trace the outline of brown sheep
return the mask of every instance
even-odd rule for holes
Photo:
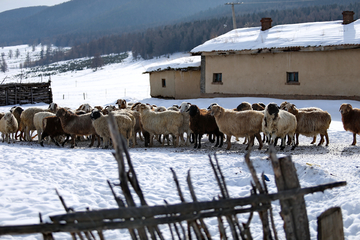
[[[250,103],[246,102],[243,102],[237,106],[238,107],[232,110],[237,111],[242,111],[249,110],[253,110],[252,105]]]
[[[55,137],[66,135],[67,138],[66,139],[62,144],[63,147],[64,145],[69,138],[70,136],[69,134],[65,133],[61,125],[61,122],[59,118],[55,116],[50,116],[48,117],[47,117],[42,120],[43,124],[43,131],[41,135],[40,137],[39,135],[40,141],[40,145],[44,147],[43,142],[45,137],[50,136],[51,140],[58,146],[59,146],[59,144],[55,139]]]
[[[194,148],[201,148],[201,139],[203,134],[215,135],[217,137],[217,141],[216,142],[215,147],[221,147],[223,144],[223,138],[224,136],[222,132],[221,133],[214,117],[210,115],[210,111],[209,111],[205,109],[199,109],[197,105],[191,105],[187,111],[189,112],[190,118],[190,128],[194,135]],[[220,144],[219,142],[220,139]]]
[[[100,137],[97,135],[92,123],[90,116],[90,113],[85,114],[81,115],[77,115],[63,108],[61,108],[57,111],[56,116],[60,118],[61,124],[64,131],[66,133],[71,135],[71,148],[75,148],[75,139],[76,135],[92,135],[90,147],[92,147],[96,136],[98,139],[98,148],[100,145]]]
[[[116,103],[117,104],[119,109],[126,109],[127,108],[127,104],[126,100],[122,99],[118,99]]]
[[[316,107],[304,108],[297,109],[295,105],[286,102],[282,103],[280,108],[284,108],[289,112],[295,115],[297,119],[296,140],[296,147],[299,143],[299,134],[309,137],[313,137],[313,141],[309,144],[314,144],[316,141],[316,136],[320,133],[320,140],[318,146],[322,145],[324,142],[324,135],[326,139],[326,147],[329,143],[329,140],[327,130],[330,126],[331,121],[331,117],[329,113],[321,109]],[[286,103],[286,105],[282,104]]]
[[[351,104],[345,104],[345,103],[341,105],[339,110],[341,114],[343,126],[345,131],[349,131],[353,133],[353,141],[351,145],[356,145],[356,134],[360,134],[360,120],[359,122],[360,116],[360,109],[356,108],[353,108]]]
[[[253,110],[259,111],[263,111],[265,109],[266,105],[264,103],[258,102],[260,103],[254,103],[251,105]]]

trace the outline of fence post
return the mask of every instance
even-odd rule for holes
[[[309,226],[304,196],[300,196],[295,199],[284,200],[280,200],[281,210],[281,215],[284,221],[284,229],[286,236],[286,240],[310,240],[310,235]],[[300,184],[297,176],[296,169],[291,159],[291,156],[287,156],[282,158],[276,158],[275,150],[272,146],[270,149],[270,156],[272,163],[274,171],[275,179],[278,191],[288,190],[293,189],[301,189]]]
[[[318,226],[318,240],[344,240],[343,222],[342,217],[341,208],[339,207],[334,207],[325,211],[319,216],[317,220]]]

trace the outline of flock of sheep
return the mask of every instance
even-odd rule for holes
[[[19,140],[32,141],[34,131],[37,131],[38,141],[43,147],[45,138],[53,141],[56,145],[65,144],[71,136],[71,148],[75,147],[78,138],[91,138],[90,148],[97,138],[99,147],[102,139],[103,148],[108,148],[111,144],[111,137],[108,122],[108,113],[112,112],[118,126],[119,131],[127,141],[128,145],[133,147],[138,144],[137,138],[144,142],[146,147],[151,147],[155,138],[163,145],[172,143],[175,147],[181,145],[188,146],[193,142],[195,148],[201,148],[201,138],[207,133],[210,142],[216,142],[215,147],[222,147],[225,136],[228,150],[232,147],[231,140],[233,135],[236,139],[245,138],[244,144],[247,143],[247,149],[252,147],[256,137],[260,150],[265,142],[276,145],[278,139],[281,139],[280,150],[284,149],[286,144],[291,145],[293,150],[299,143],[298,138],[300,134],[309,137],[313,137],[311,144],[315,144],[317,135],[321,135],[318,145],[322,145],[326,141],[326,147],[330,143],[327,130],[330,126],[331,118],[329,113],[319,108],[314,107],[297,109],[295,105],[285,101],[279,106],[274,103],[265,104],[259,103],[252,104],[244,102],[234,109],[226,109],[215,103],[210,105],[207,109],[201,109],[197,106],[184,102],[179,106],[175,105],[168,108],[142,103],[128,103],[122,99],[116,101],[117,107],[111,105],[104,108],[100,106],[92,107],[88,104],[84,104],[75,110],[60,107],[55,103],[51,103],[47,109],[32,107],[25,110],[18,106],[11,108],[10,112],[0,114],[0,131],[2,135],[2,141],[13,142],[19,137]],[[340,108],[344,129],[353,133],[353,141],[352,145],[356,145],[356,134],[360,134],[360,109],[352,108],[351,104],[342,104]]]

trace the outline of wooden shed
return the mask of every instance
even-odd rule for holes
[[[288,99],[349,99],[360,100],[360,92],[358,88],[360,81],[360,69],[357,65],[360,61],[360,20],[353,21],[354,12],[345,10],[343,20],[334,21],[279,25],[271,27],[271,18],[265,18],[261,20],[262,26],[258,27],[235,29],[194,48],[190,53],[201,56],[201,67],[202,71],[200,85],[201,97],[270,97]]]
[[[36,83],[16,83],[0,84],[0,106],[11,105],[32,104],[41,102],[48,103],[52,103],[53,99],[51,87],[51,81],[46,82]]]
[[[150,85],[150,93],[151,97],[161,98],[180,99],[196,98],[200,97],[200,80],[201,76],[200,63],[200,56],[191,56],[187,57],[184,57],[169,61],[164,63],[149,67],[144,73],[149,73]]]

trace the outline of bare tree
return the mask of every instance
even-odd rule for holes
[[[92,60],[91,67],[92,68],[96,71],[97,69],[102,67],[104,64],[103,60],[100,55],[101,54],[97,53]]]
[[[2,72],[6,73],[4,72],[8,71],[8,67],[6,62],[4,58],[4,56],[2,56],[2,59],[0,64],[0,68],[1,72]]]
[[[20,55],[20,53],[19,49],[16,49],[15,56],[17,59]]]
[[[11,59],[13,56],[13,52],[10,48],[8,55],[9,58]]]

